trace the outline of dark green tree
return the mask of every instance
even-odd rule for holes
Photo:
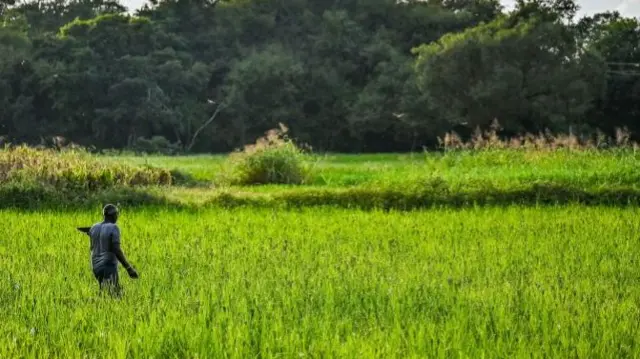
[[[574,0],[520,0],[508,15],[497,0],[206,0],[155,0],[130,15],[120,2],[109,0],[28,0],[15,3],[5,0],[0,5],[0,106],[0,135],[19,142],[37,143],[47,137],[59,135],[86,146],[124,148],[143,143],[172,143],[191,151],[228,151],[252,141],[268,129],[285,122],[294,137],[322,151],[405,151],[435,144],[436,136],[447,130],[485,126],[498,118],[508,133],[548,129],[560,131],[600,128],[610,132],[623,125],[637,133],[638,99],[638,21],[609,12],[576,20],[578,6]]]
[[[467,30],[463,33],[446,35],[438,42],[417,48],[415,52],[418,56],[415,67],[418,84],[426,106],[452,125],[464,124],[473,128],[477,126],[487,128],[495,118],[502,124],[507,132],[541,131],[547,129],[558,131],[566,130],[573,125],[580,125],[585,114],[591,107],[603,87],[603,63],[597,55],[590,52],[579,52],[564,26],[558,23],[535,19],[520,22],[511,28],[511,18],[504,17],[491,23]]]
[[[585,48],[600,53],[607,63],[607,83],[606,94],[590,117],[591,125],[611,134],[617,128],[627,127],[637,137],[640,130],[640,123],[636,120],[640,114],[640,22],[634,18],[625,18],[615,12],[607,12],[584,18],[576,25],[576,30],[580,37],[580,44]]]

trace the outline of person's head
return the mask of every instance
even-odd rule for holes
[[[116,223],[118,219],[118,213],[119,215],[118,209],[115,205],[111,204],[107,204],[103,209],[103,216],[105,221],[108,222],[112,223]]]

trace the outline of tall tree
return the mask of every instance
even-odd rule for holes
[[[578,6],[574,0],[518,0],[515,9],[505,14],[498,0],[154,0],[131,16],[118,0],[26,0],[15,3],[5,0],[1,2],[0,52],[0,136],[8,136],[14,141],[39,142],[41,137],[63,135],[80,144],[120,148],[135,145],[141,137],[160,137],[194,151],[227,151],[249,142],[280,121],[288,124],[292,135],[318,149],[337,151],[400,151],[433,144],[438,133],[462,126],[486,126],[497,117],[509,132],[534,131],[546,128],[559,131],[585,126],[609,130],[622,125],[639,132],[638,117],[638,22],[610,12],[575,21]]]
[[[425,96],[426,105],[451,124],[467,124],[472,127],[480,126],[486,128],[494,119],[498,119],[509,133],[546,130],[565,130],[571,125],[579,125],[584,115],[600,92],[603,85],[603,64],[595,54],[578,52],[565,27],[558,23],[534,19],[520,22],[511,27],[511,19],[505,17],[486,25],[482,25],[459,34],[446,35],[439,42],[419,47],[415,51],[418,56],[415,67],[419,88]]]
[[[637,120],[640,115],[640,21],[635,18],[624,18],[617,12],[600,13],[583,19],[576,27],[581,39],[581,45],[587,49],[599,52],[607,62],[607,87],[605,96],[590,118],[592,126],[596,127],[611,133],[615,128],[626,127],[634,133],[636,139],[640,133],[640,124]]]

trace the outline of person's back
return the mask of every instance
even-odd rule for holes
[[[130,277],[134,278],[138,278],[138,273],[127,261],[120,245],[121,244],[120,231],[116,224],[118,217],[118,210],[114,205],[108,204],[103,209],[103,221],[95,224],[89,229],[90,242],[91,262],[94,275],[98,281],[101,289],[106,285],[115,290],[114,293],[118,294],[120,290],[118,275],[118,262],[120,262],[126,269]]]
[[[120,232],[118,227],[115,223],[111,223],[103,221],[92,226],[89,232],[91,240],[91,259],[94,272],[100,271],[103,269],[113,269],[117,268],[118,260],[114,250],[114,244],[120,244]]]

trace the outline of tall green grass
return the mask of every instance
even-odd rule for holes
[[[70,207],[107,201],[121,200],[125,203],[142,205],[163,203],[176,206],[225,205],[279,206],[296,207],[327,205],[349,208],[380,208],[413,209],[444,205],[451,206],[517,204],[572,203],[624,205],[640,203],[640,153],[632,148],[601,150],[575,150],[569,149],[545,150],[501,149],[467,150],[420,154],[346,155],[309,156],[287,142],[282,142],[266,151],[247,151],[228,157],[213,156],[179,157],[111,157],[93,156],[81,151],[73,152],[38,151],[24,148],[10,152],[0,152],[0,207],[33,208],[49,203]],[[199,188],[185,188],[185,184],[200,184]]]
[[[0,358],[167,358],[329,357],[352,358],[521,358],[542,357],[565,358],[637,358],[640,351],[639,225],[637,209],[589,208],[570,206],[562,208],[524,208],[441,210],[408,213],[325,209],[290,211],[247,209],[196,211],[123,208],[121,226],[125,251],[142,276],[134,283],[122,271],[125,296],[121,301],[100,297],[89,267],[88,239],[74,228],[98,220],[99,206],[92,212],[38,212],[1,211],[0,245]]]
[[[304,187],[352,187],[372,184],[379,185],[387,184],[396,186],[413,182],[417,179],[438,176],[449,182],[468,182],[490,179],[496,182],[507,182],[517,180],[576,181],[589,182],[600,185],[610,183],[636,183],[640,176],[640,151],[630,150],[601,150],[579,151],[564,150],[550,151],[505,150],[469,151],[461,151],[442,153],[355,155],[334,154],[316,155],[313,160],[314,171]],[[120,161],[136,165],[152,165],[156,167],[173,168],[179,169],[199,179],[216,183],[218,175],[223,172],[226,156],[217,156],[149,157],[114,157],[102,158],[103,161]],[[260,191],[266,187],[251,189]]]
[[[370,209],[374,208],[401,209],[429,208],[435,206],[505,205],[512,204],[526,205],[579,203],[593,205],[621,205],[640,204],[640,153],[632,149],[594,150],[558,150],[550,151],[500,149],[496,150],[463,151],[420,154],[350,155],[328,155],[316,165],[314,177],[305,185],[219,186],[214,189],[175,189],[150,192],[175,205],[201,205],[291,207],[319,206],[328,205],[345,208]],[[204,172],[204,168],[215,168],[225,162],[217,157],[200,157],[196,158],[168,158],[172,165],[189,171]],[[155,157],[155,165],[161,165],[163,158]],[[215,183],[215,172],[208,177]]]

